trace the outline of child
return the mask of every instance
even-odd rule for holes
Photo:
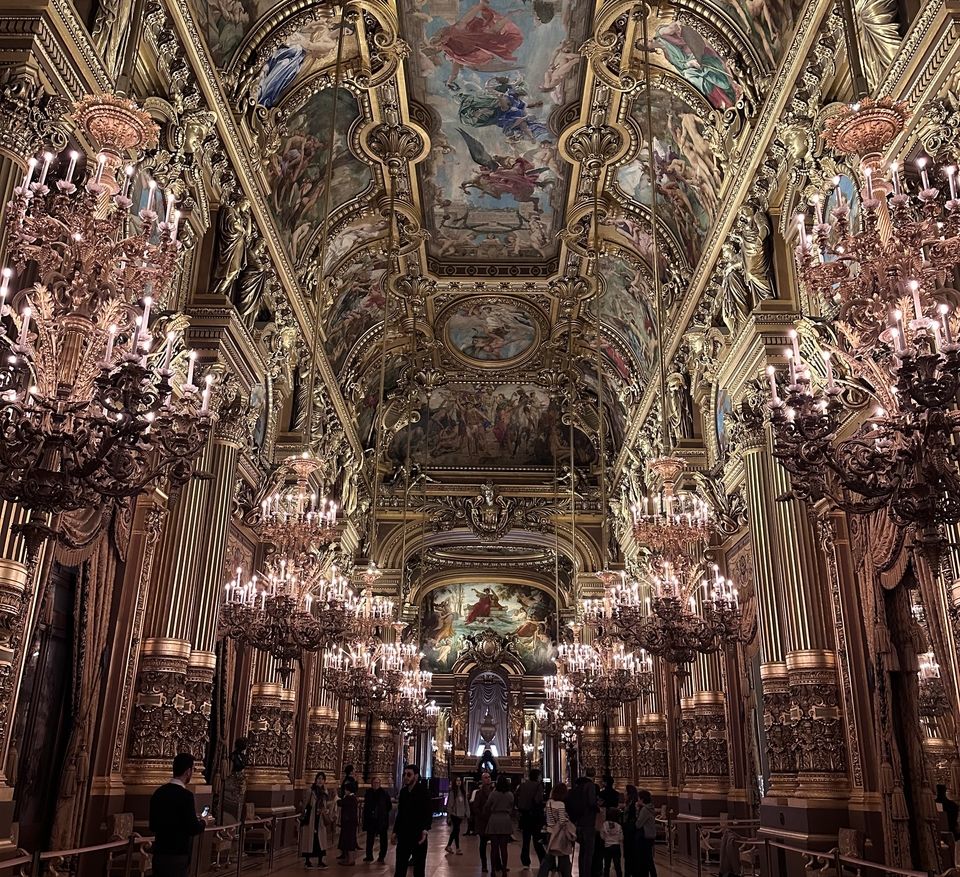
[[[621,852],[623,841],[623,830],[619,820],[619,812],[617,808],[608,808],[606,812],[606,819],[603,824],[600,833],[603,846],[603,871],[604,877],[609,877],[611,862],[614,865],[617,877],[622,877],[621,860]]]

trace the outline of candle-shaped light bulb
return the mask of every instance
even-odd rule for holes
[[[38,181],[40,186],[45,185],[46,179],[52,162],[55,156],[52,152],[47,151],[43,153],[43,163],[39,180]]]
[[[212,373],[205,376],[205,387],[202,394],[200,415],[205,415],[209,413],[209,403],[212,390],[212,385],[214,379]]]
[[[915,312],[915,316],[916,320],[920,320],[923,318],[922,307],[920,296],[920,283],[916,280],[910,280],[908,283],[912,296]]]
[[[7,295],[8,295],[10,280],[13,274],[12,268],[4,268],[0,274],[0,309],[1,311]]]
[[[175,194],[171,191],[167,193],[166,210],[164,222],[169,224],[172,218],[175,204]]]
[[[176,241],[177,239],[179,224],[181,220],[182,212],[177,208],[173,213],[173,222],[171,230],[171,240]]]
[[[838,207],[843,207],[845,204],[844,196],[841,185],[841,176],[836,176],[832,179],[837,197],[837,203]]]
[[[921,157],[916,160],[916,165],[920,172],[923,189],[930,189],[929,179],[927,169],[926,169],[928,161],[926,157]]]
[[[790,387],[796,386],[797,382],[797,374],[793,351],[787,348],[785,355],[788,361],[789,377]]]
[[[100,153],[97,157],[97,163],[94,183],[99,184],[104,171],[107,159],[106,154]]]
[[[897,196],[901,195],[901,188],[900,169],[898,163],[895,161],[890,164],[892,183],[893,181],[894,194]]]
[[[173,345],[176,335],[173,331],[169,331],[166,336],[166,343],[163,360],[162,369],[163,372],[168,372],[172,356]]]
[[[944,344],[953,344],[951,329],[949,323],[950,306],[945,303],[940,303],[938,307],[943,334]]]
[[[796,218],[799,237],[799,245],[802,251],[806,251],[809,247],[806,231],[805,218],[804,214],[799,214]]]
[[[197,351],[191,350],[188,355],[188,368],[185,386],[187,386],[195,389],[193,382],[194,373],[197,357]]]
[[[957,168],[953,164],[945,168],[948,180],[951,201],[957,201],[957,187],[956,178]]]
[[[895,328],[891,330],[894,340],[896,352],[900,352],[904,351],[905,337],[902,319],[903,317],[902,312],[897,308],[893,313],[895,324]]]
[[[776,379],[776,370],[774,366],[768,364],[766,370],[770,385],[771,395],[771,400],[774,405],[779,405],[780,401],[777,388]]]
[[[65,178],[66,183],[71,183],[75,172],[76,166],[80,156],[79,152],[75,150],[71,150],[69,154],[70,160]]]
[[[870,167],[864,168],[865,188],[866,200],[873,200],[872,170]]]
[[[801,361],[799,345],[799,339],[798,334],[794,328],[788,331],[788,335],[791,341],[793,356],[799,368],[801,365]]]
[[[132,163],[125,166],[124,182],[123,183],[122,196],[126,198],[128,196],[132,183],[132,178],[135,172],[135,167]]]
[[[143,297],[143,312],[140,324],[140,334],[141,338],[146,335],[148,326],[153,299],[150,295]]]
[[[29,325],[32,314],[32,310],[29,306],[23,308],[21,324],[17,342],[18,345],[22,346],[26,344]]]
[[[817,194],[812,198],[817,224],[819,225],[823,225],[823,200],[821,195]]]
[[[157,184],[155,180],[152,179],[148,181],[148,197],[146,207],[147,210],[153,211],[158,214],[160,212],[154,209],[154,198],[157,193]]]
[[[31,157],[27,162],[27,168],[22,185],[22,189],[26,190],[29,186],[32,180],[38,162],[35,157]]]
[[[823,351],[822,353],[827,380],[828,389],[833,389],[835,386],[834,375],[832,363],[831,351]]]
[[[115,341],[119,328],[116,324],[111,324],[108,329],[108,334],[104,360],[104,364],[108,366],[112,364],[113,353]]]

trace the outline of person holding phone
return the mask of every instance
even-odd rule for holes
[[[192,778],[195,760],[189,753],[180,753],[173,759],[172,779],[154,792],[150,800],[149,815],[149,826],[155,837],[153,844],[153,877],[188,877],[194,840],[213,819],[209,815],[209,808],[205,808],[201,817],[197,816],[194,795],[188,788]]]

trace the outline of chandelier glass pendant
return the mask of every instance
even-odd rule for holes
[[[288,681],[294,662],[299,662],[304,651],[317,651],[341,639],[348,630],[352,619],[350,608],[352,596],[347,579],[334,568],[329,576],[317,574],[317,564],[310,558],[291,561],[286,558],[270,558],[262,574],[253,576],[244,581],[242,568],[237,569],[235,579],[226,586],[226,599],[220,617],[221,627],[227,636],[274,656],[278,662],[278,674],[284,682]]]
[[[823,215],[822,199],[814,200],[812,233],[806,232],[807,216],[799,216],[796,258],[801,280],[838,331],[838,342],[822,344],[822,358],[810,363],[803,358],[796,333],[791,333],[786,388],[781,397],[774,368],[768,368],[775,455],[790,475],[794,495],[813,504],[825,498],[848,513],[868,513],[884,507],[897,527],[914,532],[919,543],[935,552],[944,544],[944,526],[960,522],[960,454],[954,436],[960,420],[956,399],[960,386],[960,348],[955,308],[960,295],[952,286],[960,261],[960,207],[956,166],[935,170],[923,156],[916,163],[918,182],[910,185],[898,165],[882,166],[882,153],[903,130],[908,115],[903,105],[865,99],[832,119],[825,136],[834,149],[860,161],[861,182],[860,229],[854,229],[849,206],[840,192],[830,216]],[[874,397],[874,411],[854,430],[847,423],[854,416],[834,369],[834,363]]]
[[[133,213],[132,188],[136,167],[126,161],[156,141],[157,127],[131,100],[101,94],[78,101],[73,111],[74,120],[101,149],[85,177],[77,171],[79,153],[57,156],[48,151],[31,161],[6,210],[4,225],[11,265],[0,272],[0,342],[8,351],[0,361],[0,497],[49,514],[86,508],[137,495],[158,478],[177,488],[189,479],[193,461],[206,441],[213,420],[209,406],[212,376],[207,377],[203,391],[194,384],[194,357],[191,353],[186,381],[176,387],[172,365],[176,336],[173,332],[157,342],[150,330],[151,308],[162,303],[177,271],[179,215],[172,192],[164,196],[151,180],[140,209]]]

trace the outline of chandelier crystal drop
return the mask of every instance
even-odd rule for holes
[[[807,232],[807,216],[799,216],[796,258],[801,280],[837,329],[838,342],[821,344],[822,356],[813,362],[804,361],[796,332],[786,353],[789,374],[781,397],[774,368],[768,368],[775,455],[790,474],[794,495],[813,504],[824,499],[850,513],[868,513],[884,507],[897,527],[914,532],[920,544],[936,555],[942,546],[944,526],[960,522],[960,457],[954,436],[960,421],[956,403],[960,382],[960,347],[957,343],[956,290],[949,288],[960,265],[960,204],[956,166],[935,169],[924,156],[916,162],[917,182],[910,184],[899,165],[882,166],[882,153],[902,131],[909,115],[901,104],[865,101],[841,112],[825,136],[834,149],[860,161],[860,228],[854,228],[849,205],[838,186],[835,208],[825,217],[822,198],[813,199],[813,233]],[[849,406],[834,363],[873,396],[873,412],[852,431],[846,423],[859,415]]]
[[[133,213],[132,186],[136,168],[125,159],[156,141],[157,127],[133,102],[107,95],[87,98],[75,105],[74,118],[101,150],[83,178],[77,169],[79,153],[57,156],[50,151],[32,159],[6,210],[4,226],[12,266],[0,271],[0,343],[7,351],[0,359],[0,496],[46,514],[88,508],[139,494],[158,479],[177,489],[191,476],[192,462],[205,444],[213,419],[210,408],[212,376],[207,377],[202,391],[194,383],[195,356],[190,355],[187,380],[178,386],[172,364],[177,335],[170,332],[156,344],[150,321],[152,308],[162,305],[177,270],[179,213],[172,192],[164,196],[152,180],[146,189],[142,208]]]

